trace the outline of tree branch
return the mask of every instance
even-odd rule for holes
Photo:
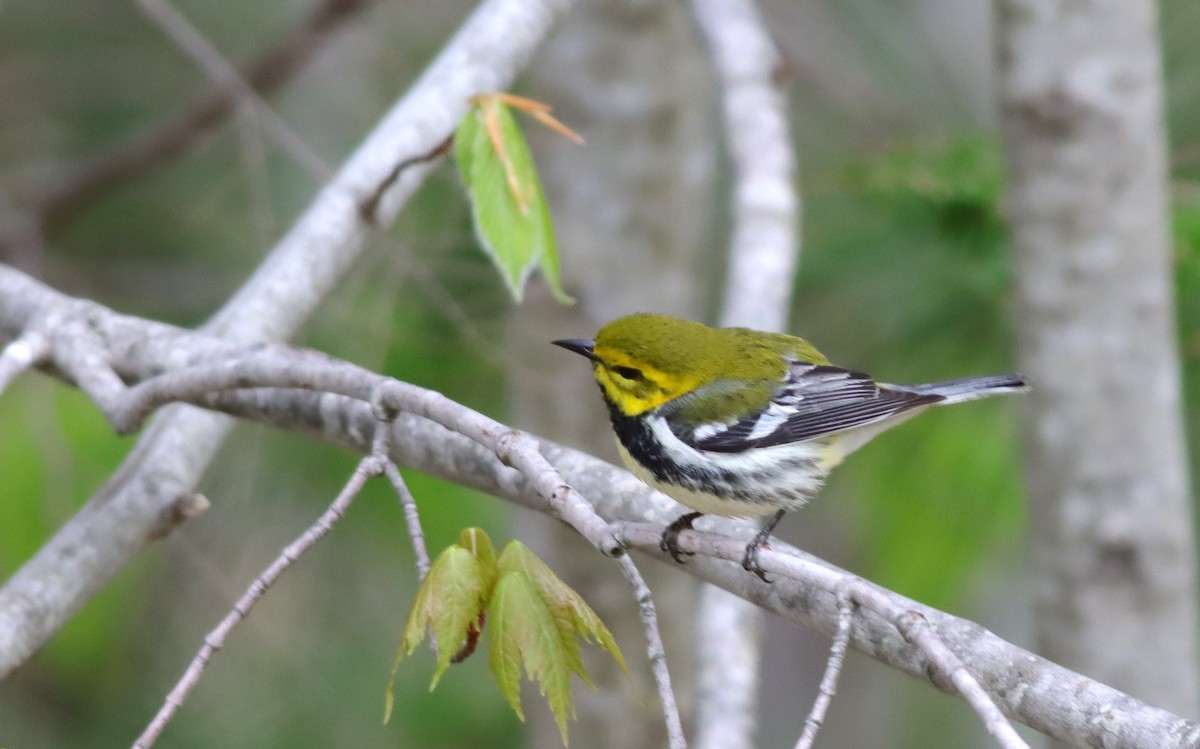
[[[231,93],[237,105],[259,116],[282,147],[299,163],[308,169],[316,182],[321,183],[331,175],[331,169],[286,122],[281,119],[259,96],[252,86],[241,77],[240,73],[186,17],[166,0],[138,0],[138,6],[221,88]]]
[[[870,586],[880,598],[855,616],[850,639],[855,648],[948,692],[956,691],[950,678],[936,678],[930,660],[875,609],[909,612],[926,620],[941,641],[962,661],[1005,713],[1054,737],[1081,746],[1120,746],[1135,749],[1171,749],[1200,746],[1200,724],[1158,709],[1012,645],[978,625],[938,611],[891,592]],[[690,531],[681,537],[685,549],[700,554],[681,569],[784,616],[831,634],[838,628],[839,598],[857,577],[777,541],[761,560],[779,579],[766,585],[731,561],[741,559],[745,539]],[[393,423],[391,458],[398,462],[546,512],[556,511],[552,494],[525,475],[504,465],[493,451],[422,416],[402,412]],[[368,452],[378,418],[368,402],[328,393],[260,388],[202,396],[205,405]],[[622,537],[656,559],[668,559],[656,548],[665,519],[674,514],[674,504],[625,472],[595,458],[542,440],[540,454],[578,491],[590,498],[603,519],[621,522]],[[86,305],[95,332],[109,348],[111,368],[128,381],[139,381],[190,363],[244,354],[248,349],[216,337],[113,313],[98,305]],[[82,306],[17,271],[0,266],[0,344],[19,336],[20,319],[29,321],[59,305]],[[0,672],[7,673],[29,647],[5,619],[0,620]],[[71,607],[71,596],[56,595],[57,579],[42,581],[51,594],[45,603]],[[316,353],[287,348],[305,361],[333,361]]]
[[[206,329],[241,344],[286,338],[295,332],[358,257],[373,226],[364,220],[359,207],[388,179],[396,163],[432,152],[455,128],[473,94],[506,88],[571,0],[488,0],[469,18],[417,82],[376,127],[234,298],[211,321]],[[232,425],[219,415],[180,406],[162,411],[121,468],[89,502],[0,589],[0,678],[28,657],[65,624],[69,617],[151,540],[168,531],[183,516],[173,510],[178,499],[190,494]],[[375,217],[389,224],[435,163],[422,161],[400,175],[379,199]],[[0,316],[0,331],[35,312],[26,298],[0,296],[0,308],[8,308],[14,316]]]
[[[372,455],[362,459],[348,482],[330,505],[313,524],[283,550],[262,574],[256,577],[222,620],[205,638],[203,645],[186,668],[184,674],[167,696],[162,706],[133,744],[133,749],[147,749],[154,744],[199,681],[210,659],[221,648],[234,628],[247,617],[255,605],[289,567],[333,529],[370,478],[383,472],[383,461]]]
[[[836,692],[836,688],[843,666],[845,654],[849,644],[852,619],[852,604],[847,595],[839,596],[837,626],[831,646],[826,668],[819,686],[818,695],[805,721],[803,731],[796,744],[796,749],[811,749],[817,734],[824,721],[827,710]]]
[[[324,513],[299,537],[285,548],[271,565],[255,579],[215,629],[211,631],[178,682],[166,698],[163,705],[133,745],[134,749],[147,749],[154,744],[199,680],[213,654],[222,647],[233,628],[248,616],[252,608],[289,567],[333,529],[370,478],[385,474],[392,485],[403,508],[417,563],[418,579],[423,580],[431,566],[414,501],[395,464],[390,460],[391,426],[396,414],[373,397],[372,406],[377,417],[370,453],[362,459],[341,491]]]
[[[24,230],[0,239],[0,257],[15,251],[18,245],[36,238],[52,237],[99,197],[136,179],[157,166],[185,153],[226,120],[234,108],[235,96],[228,88],[220,87],[200,96],[180,112],[142,133],[137,134],[109,151],[70,168],[65,175],[39,195],[29,210],[30,217]],[[291,80],[324,45],[341,25],[370,5],[375,0],[319,0],[304,19],[265,52],[240,69],[239,77],[260,97],[269,95]]]

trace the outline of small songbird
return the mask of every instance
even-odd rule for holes
[[[681,563],[678,535],[703,514],[773,517],[747,547],[742,566],[766,579],[756,557],[785,511],[799,507],[813,496],[836,465],[879,433],[935,405],[944,405],[1027,390],[1026,380],[1018,374],[973,377],[920,385],[900,385],[877,382],[866,374],[834,366],[808,341],[794,336],[742,328],[716,328],[663,315],[640,313],[616,319],[602,328],[595,339],[562,339],[552,343],[588,358],[608,409],[623,462],[641,480],[694,510],[673,522],[663,534],[661,548]]]

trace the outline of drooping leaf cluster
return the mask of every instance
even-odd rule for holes
[[[471,655],[485,625],[489,635],[489,666],[504,696],[518,716],[524,719],[520,697],[521,671],[538,683],[549,704],[566,745],[568,717],[575,716],[569,681],[573,674],[593,686],[582,662],[579,638],[599,644],[625,669],[624,659],[611,633],[585,601],[522,543],[509,540],[498,558],[488,537],[480,528],[463,529],[458,542],[444,550],[436,559],[417,594],[407,620],[393,669],[393,680],[400,662],[432,634],[438,659],[429,689],[435,688],[450,665]],[[385,721],[391,715],[393,691],[388,687]]]

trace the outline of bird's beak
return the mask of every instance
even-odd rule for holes
[[[599,360],[594,351],[594,339],[561,339],[552,341],[551,343],[558,346],[581,355],[595,362]]]

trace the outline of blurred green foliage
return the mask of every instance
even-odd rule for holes
[[[1200,433],[1200,410],[1194,406],[1200,403],[1200,182],[1179,180],[1174,185],[1173,235],[1175,243],[1176,290],[1181,359],[1183,363],[1185,415],[1188,429],[1191,464],[1193,468],[1200,464],[1200,448],[1196,438]]]
[[[998,142],[993,138],[974,136],[943,142],[900,144],[852,163],[843,172],[807,191],[810,223],[793,329],[815,341],[833,360],[894,382],[922,382],[1012,369],[1011,274],[1006,255],[1006,235],[999,209],[1001,185]],[[851,502],[863,565],[856,572],[932,605],[952,608],[985,555],[1015,542],[1022,520],[1015,417],[1019,403],[1004,399],[934,410],[880,437],[834,473],[829,486],[816,502]]]

